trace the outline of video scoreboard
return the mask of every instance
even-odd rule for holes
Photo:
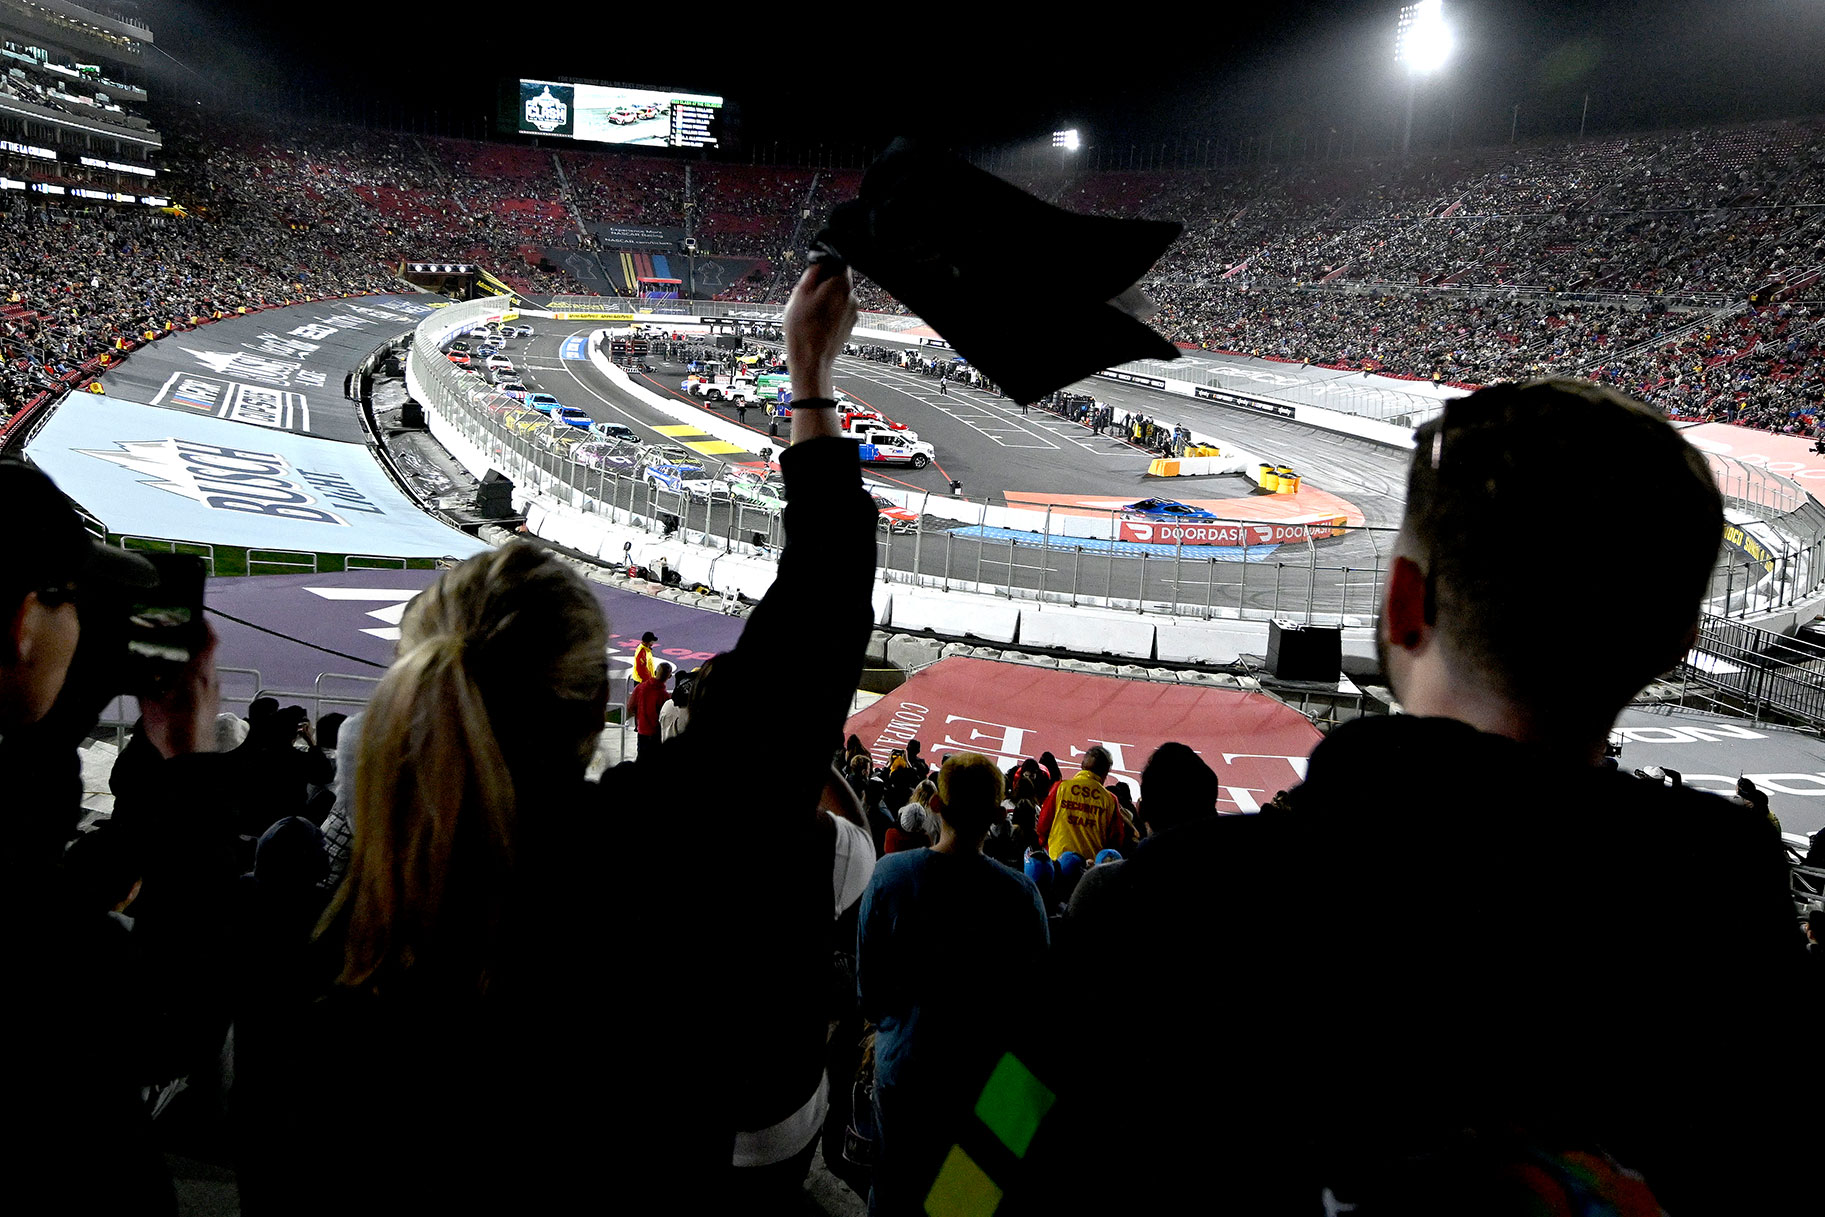
[[[511,126],[521,134],[544,135],[611,144],[689,148],[714,147],[719,143],[715,125],[725,100],[720,96],[625,86],[522,79],[518,80],[518,107]]]

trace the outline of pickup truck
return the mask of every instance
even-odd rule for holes
[[[862,463],[904,465],[914,469],[923,469],[935,459],[935,448],[929,443],[905,438],[904,432],[876,432],[858,441],[858,454]]]
[[[681,383],[680,390],[693,397],[700,397],[708,401],[720,401],[724,400],[757,404],[763,397],[753,377],[713,377],[691,376]],[[776,394],[765,395],[770,398]]]

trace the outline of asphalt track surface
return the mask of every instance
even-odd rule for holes
[[[1342,538],[1254,551],[1246,564],[1233,551],[1188,546],[1180,554],[1143,563],[1132,555],[1063,551],[1034,537],[983,539],[949,534],[953,524],[927,516],[921,538],[883,536],[880,557],[885,566],[958,581],[1061,591],[1179,604],[1182,611],[1241,607],[1263,614],[1285,611],[1372,613],[1376,564],[1385,554],[1389,536],[1356,531]],[[863,472],[872,480],[945,495],[955,478],[968,496],[1001,504],[1004,494],[1021,492],[1116,497],[1227,498],[1246,493],[1246,482],[1234,475],[1164,480],[1147,476],[1150,453],[1036,408],[1024,413],[1011,401],[954,384],[940,395],[937,381],[884,364],[844,356],[836,369],[836,385],[852,397],[907,425],[936,447],[937,461],[923,470],[870,467]],[[1095,378],[1074,387],[1123,411],[1164,417],[1298,469],[1304,479],[1357,505],[1370,527],[1393,528],[1400,520],[1406,454],[1389,447],[1302,426],[1256,412],[1206,403]],[[536,321],[533,339],[509,341],[505,350],[529,389],[547,392],[603,421],[623,422],[651,443],[681,442],[658,429],[678,422],[609,382],[589,361],[561,357],[563,340],[600,327]],[[635,376],[642,389],[702,406],[678,391],[683,370],[659,363],[660,371]],[[763,413],[751,409],[752,453],[723,455],[730,461],[757,460],[760,448],[781,446],[767,435]],[[711,531],[722,532],[727,508],[711,509]]]

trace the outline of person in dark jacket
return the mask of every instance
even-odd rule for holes
[[[5,779],[5,832],[0,834],[0,919],[9,929],[8,1090],[16,1116],[7,1138],[8,1198],[15,1211],[176,1213],[175,1193],[142,1099],[144,1088],[172,1080],[196,1061],[188,1050],[219,1035],[226,1012],[194,987],[199,977],[218,973],[224,960],[196,942],[195,927],[224,921],[232,835],[214,811],[208,772],[192,764],[212,741],[217,702],[213,642],[158,687],[139,688],[148,761],[145,780],[118,799],[113,821],[64,862],[82,810],[79,745],[123,682],[125,597],[156,582],[146,561],[92,540],[67,501],[43,472],[17,461],[0,461],[0,515],[21,525],[8,535],[0,575],[0,769]],[[114,912],[129,907],[137,924],[131,934]]]
[[[790,493],[777,576],[732,650],[717,657],[715,690],[693,709],[691,728],[590,785],[582,780],[607,706],[606,623],[584,580],[547,550],[516,543],[469,560],[414,599],[402,618],[399,654],[363,716],[351,865],[320,929],[324,997],[270,1031],[264,1078],[240,1077],[243,1212],[562,1209],[604,1189],[631,1208],[657,1187],[683,1208],[723,1212],[741,1134],[821,1125],[830,956],[831,847],[816,810],[870,634],[875,512],[836,421],[830,367],[854,316],[847,275],[816,266],[801,280],[786,313],[794,381],[793,444],[779,459]],[[667,812],[692,816],[706,841],[742,839],[742,849],[703,849],[687,867],[602,868],[623,847],[630,825]],[[684,806],[681,795],[731,765],[768,775],[739,805]],[[781,686],[776,657],[802,644],[809,630],[819,638],[820,661]],[[765,702],[785,730],[756,732],[750,707]],[[350,1152],[299,1157],[326,1134]]]
[[[932,847],[901,852],[880,860],[862,901],[858,928],[857,979],[862,1012],[875,1026],[874,1107],[879,1146],[869,1210],[871,1214],[923,1213],[927,1179],[944,1154],[984,1054],[997,1051],[997,1036],[1011,1031],[1013,1000],[1048,944],[1047,915],[1032,879],[982,855],[983,841],[1000,812],[1003,779],[992,760],[977,753],[949,755],[938,771],[932,806],[942,829]]]
[[[1067,1041],[1034,1050],[1035,1069],[1066,1097],[1033,1146],[1024,1180],[1051,1180],[1045,1160],[1074,1154],[1095,1130],[1145,1123],[1150,1166],[1103,1188],[1095,1172],[1071,1172],[1067,1195],[1036,1187],[1003,1205],[1002,1213],[1090,1211],[1111,1200],[1146,1211],[1188,1192],[1223,1196],[1238,1212],[1513,1213],[1601,1200],[1615,1207],[1632,1187],[1672,1213],[1800,1212],[1810,1150],[1759,1044],[1790,1012],[1822,1008],[1804,970],[1782,855],[1767,825],[1712,794],[1639,781],[1598,765],[1613,719],[1645,683],[1675,665],[1691,646],[1723,527],[1720,497],[1703,457],[1655,412],[1608,391],[1568,381],[1483,389],[1419,429],[1403,526],[1388,574],[1378,632],[1402,716],[1357,719],[1335,730],[1311,755],[1306,782],[1261,815],[1204,817],[1153,837],[1129,863],[1080,942],[1130,946],[1118,971],[1106,957],[1060,961],[1060,976],[1098,968],[1107,984],[1073,987],[1075,1025],[1144,1027],[1124,1071],[1070,1072]],[[1654,488],[1655,524],[1616,546],[1567,545],[1551,524],[1563,506],[1563,470],[1600,451],[1616,477]],[[1642,923],[1673,892],[1683,913],[1676,933]],[[1336,932],[1337,899],[1349,908],[1349,932]]]

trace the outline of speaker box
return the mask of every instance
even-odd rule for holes
[[[1341,629],[1336,627],[1320,627],[1285,624],[1277,620],[1271,622],[1266,665],[1274,677],[1279,680],[1336,683],[1341,675]]]
[[[474,509],[485,519],[507,519],[513,514],[511,500],[514,484],[497,470],[490,470],[477,489]]]

